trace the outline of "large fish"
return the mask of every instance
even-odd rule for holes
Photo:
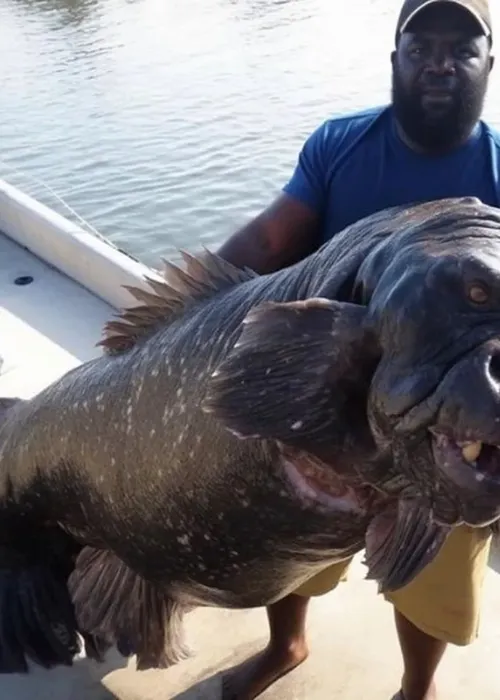
[[[237,608],[270,605],[324,567],[365,549],[368,574],[384,592],[407,584],[435,556],[451,529],[461,523],[488,528],[500,518],[500,238],[500,212],[470,197],[386,210],[354,224],[311,256],[287,269],[264,276],[236,269],[211,253],[186,257],[186,269],[167,265],[165,282],[151,280],[151,292],[132,290],[140,303],[106,326],[103,356],[73,369],[29,401],[2,402],[0,436],[0,671],[26,671],[28,659],[47,667],[70,662],[79,648],[78,632],[84,637],[87,653],[97,658],[112,643],[125,655],[136,654],[138,668],[165,666],[183,658],[182,614],[199,605]]]

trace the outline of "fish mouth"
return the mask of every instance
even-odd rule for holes
[[[338,511],[350,512],[354,511],[358,513],[364,509],[359,499],[359,494],[337,474],[333,468],[305,453],[297,455],[282,456],[281,463],[285,476],[295,495],[305,507],[327,512]]]
[[[436,428],[429,428],[431,435],[432,448],[435,464],[446,477],[462,490],[477,494],[497,498],[500,510],[500,446],[484,442],[480,439],[452,437]]]

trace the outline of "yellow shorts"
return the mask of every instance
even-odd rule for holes
[[[479,625],[482,587],[488,563],[491,538],[489,530],[460,526],[452,532],[434,561],[430,564],[407,586],[385,597],[405,617],[425,633],[449,643],[462,646],[469,644],[477,638]],[[308,597],[323,595],[332,590],[342,581],[347,579],[351,559],[327,568],[306,582],[293,593]]]

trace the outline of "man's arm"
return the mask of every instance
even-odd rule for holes
[[[306,256],[315,249],[318,237],[319,217],[312,209],[287,194],[283,193],[260,214],[229,238],[216,253],[237,267],[249,267],[261,275],[290,265]]]
[[[249,267],[262,275],[290,265],[311,253],[318,247],[321,222],[321,218],[325,212],[328,193],[327,182],[327,173],[329,160],[328,131],[324,123],[310,135],[301,149],[293,175],[281,194],[261,213],[227,240],[217,252],[222,257],[238,267]]]

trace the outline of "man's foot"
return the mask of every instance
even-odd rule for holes
[[[226,672],[223,678],[222,700],[253,700],[261,694],[264,690],[305,661],[308,656],[308,650],[305,641],[290,646],[286,651],[269,645],[265,650]]]

